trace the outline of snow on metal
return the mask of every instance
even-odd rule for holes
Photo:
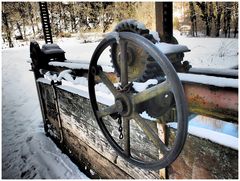
[[[144,90],[150,85],[155,85],[159,82],[155,79],[150,79],[145,82],[133,82],[133,87],[135,91],[140,92]]]
[[[55,61],[53,62],[49,62],[49,64],[50,66],[63,67],[71,69],[84,69],[88,70],[89,68],[89,64],[87,63],[80,63],[64,62],[59,62]],[[103,70],[106,72],[113,72],[113,68],[110,66],[102,65]]]
[[[119,24],[125,23],[132,24],[138,28],[144,30],[147,28],[145,27],[144,23],[136,21],[137,20],[131,19],[124,19],[126,20],[122,20],[118,25],[117,24],[114,30],[115,31],[118,27]]]
[[[176,44],[172,44],[161,42],[156,43],[155,45],[162,53],[166,54],[170,54],[182,52],[186,52],[190,51],[187,46],[183,45]]]
[[[184,82],[201,83],[199,84],[211,85],[221,87],[225,87],[238,88],[238,79],[226,78],[211,76],[204,75],[200,75],[185,73],[178,73],[179,79]]]
[[[104,37],[108,39],[115,38],[118,45],[120,40],[119,33],[114,31],[115,32],[112,32],[108,33],[106,37]]]

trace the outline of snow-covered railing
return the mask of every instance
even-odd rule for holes
[[[188,128],[188,130],[189,134],[203,138],[208,139],[216,143],[238,150],[238,139],[236,136],[228,135],[228,134],[213,130],[213,129],[209,127],[209,125],[207,129],[207,123],[201,123],[206,126],[202,126],[200,127],[198,126],[192,125],[190,120],[189,130]],[[88,84],[87,78],[83,77],[79,77],[77,80],[69,79],[69,74],[68,76],[64,76],[66,80],[62,80],[62,84],[57,87],[65,91],[73,93],[85,98],[89,99],[87,84]],[[107,88],[104,84],[100,83],[96,88],[96,92],[97,100],[104,105],[109,106],[114,104],[114,98]],[[151,80],[146,83],[142,83],[140,86],[141,83],[137,83],[135,86],[140,92],[144,87],[146,88],[149,84],[153,83],[157,83],[153,80],[151,82]],[[46,75],[45,78],[40,78],[36,81],[46,84],[51,85],[51,81],[53,77],[49,76]],[[143,117],[151,120],[151,118],[146,114],[148,113],[142,113],[141,116]],[[173,123],[169,123],[168,126],[175,128],[177,124]],[[196,122],[196,118],[192,120],[192,122]],[[55,77],[55,81],[59,78]],[[226,123],[221,123],[226,125],[228,124]],[[236,129],[237,131],[237,125],[236,127],[235,125]]]
[[[224,70],[220,70],[219,74],[214,76],[210,75],[204,75],[197,73],[198,74],[190,73],[178,73],[179,78],[182,82],[184,86],[185,92],[189,105],[191,111],[197,114],[202,114],[208,116],[225,120],[233,122],[238,122],[238,80],[235,76],[237,70],[233,70],[231,74],[230,68],[226,72],[226,76],[224,76]],[[57,62],[50,62],[49,67],[56,69],[61,66],[61,70],[83,70],[88,71],[89,64],[85,63],[58,62]],[[108,73],[111,78],[117,80],[117,77],[112,76],[110,72],[113,72],[113,67],[103,64],[102,66],[104,71]],[[216,73],[215,69],[210,69],[210,72]],[[205,68],[203,72],[207,72]],[[229,79],[228,75],[232,75]]]

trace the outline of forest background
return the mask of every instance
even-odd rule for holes
[[[53,37],[70,37],[74,35],[82,36],[86,32],[100,32],[104,33],[112,30],[117,23],[124,19],[135,19],[144,23],[149,28],[155,30],[155,2],[48,2],[48,7],[52,31]],[[234,2],[173,2],[173,24],[174,28],[181,31],[184,26],[189,28],[188,36],[198,37],[198,36],[235,38],[238,37],[238,1]],[[9,47],[14,47],[13,40],[19,40],[28,41],[31,39],[43,39],[41,20],[39,5],[37,2],[2,2],[2,43],[7,43]]]

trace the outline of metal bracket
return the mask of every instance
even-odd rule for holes
[[[63,143],[64,138],[63,137],[62,122],[60,115],[59,106],[58,100],[57,96],[56,85],[61,85],[61,82],[57,81],[58,82],[51,81],[51,85],[53,92],[55,106],[57,113],[57,119],[59,127],[60,137],[60,143]]]

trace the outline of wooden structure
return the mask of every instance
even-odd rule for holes
[[[101,132],[93,115],[86,87],[81,90],[70,88],[64,85],[54,83],[43,77],[44,69],[58,73],[69,68],[55,67],[45,64],[44,68],[36,66],[39,64],[33,61],[32,65],[34,72],[44,123],[44,127],[46,132],[55,142],[79,167],[85,174],[92,178],[131,179],[131,178],[140,179],[158,179],[167,178],[174,179],[178,178],[191,179],[217,179],[238,178],[238,151],[189,134],[183,150],[179,157],[173,164],[162,170],[154,170],[141,169],[129,163],[123,159],[115,152]],[[201,85],[185,82],[184,87],[187,96],[191,111],[196,113],[219,118],[237,123],[238,112],[237,89],[230,88],[222,89],[222,87]],[[140,128],[133,122],[131,124],[132,140],[133,144],[132,149],[138,148],[139,152],[133,153],[146,158],[151,157],[159,157],[158,151],[153,146],[151,142],[147,140]],[[119,133],[114,131],[118,130],[118,125],[116,121],[109,119],[111,125],[108,129],[112,130],[112,134],[117,138]],[[170,145],[175,135],[174,129],[168,128],[165,137],[169,138]],[[171,9],[171,3],[166,5],[157,2],[156,10],[161,9]],[[86,74],[88,70],[84,69],[74,70],[78,76],[86,78]],[[158,131],[158,133],[163,135],[164,130],[161,130],[161,126],[157,123],[153,123],[152,127]],[[160,24],[164,23],[163,34],[170,31],[166,27],[170,23],[163,18]],[[33,60],[37,58],[39,62],[45,62],[44,58],[31,56]],[[206,97],[200,93],[204,90],[210,96]],[[102,108],[107,107],[105,103],[100,101]],[[165,37],[172,37],[171,32]],[[224,97],[226,94],[231,96],[226,99]],[[149,149],[153,153],[149,156]],[[222,104],[218,104],[217,99]],[[230,103],[230,108],[227,104]]]
[[[40,96],[43,103],[43,107],[48,128],[48,133],[56,142],[77,164],[85,173],[92,178],[139,178],[137,179],[148,178],[156,179],[161,178],[159,172],[160,171],[155,171],[140,169],[128,163],[116,154],[107,141],[100,130],[93,116],[89,100],[88,98],[79,95],[78,91],[76,90],[67,91],[65,87],[60,85],[53,88],[50,82],[45,79],[41,78],[36,82],[39,86]],[[187,136],[187,141],[181,154],[177,160],[173,164],[166,168],[166,178],[189,178],[187,179],[196,178],[238,178],[238,164],[236,160],[238,159],[238,151],[217,144],[207,140],[190,135]],[[142,154],[148,154],[148,150],[153,148],[150,143],[146,142],[142,145],[141,140],[141,135],[145,135],[134,125],[131,131],[135,132],[136,137],[132,139],[136,142],[136,146],[140,146],[142,149]],[[168,133],[172,137],[175,135],[173,130]],[[118,130],[117,123],[112,129]],[[63,141],[61,144],[61,133],[63,137]],[[60,118],[61,124],[59,124],[58,114]]]

